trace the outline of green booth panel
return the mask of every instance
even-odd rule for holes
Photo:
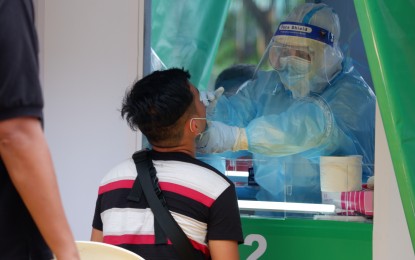
[[[240,255],[240,259],[280,259],[301,260],[308,259],[329,260],[333,259],[340,260],[363,260],[372,259],[372,237],[373,225],[370,223],[346,222],[319,220],[295,219],[272,219],[252,217],[242,217],[242,221],[245,243],[239,246]]]

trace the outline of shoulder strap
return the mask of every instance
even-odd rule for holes
[[[154,168],[151,159],[148,158],[147,151],[143,150],[133,154],[133,159],[135,163],[137,171],[137,178],[135,182],[138,182],[141,186],[143,192],[153,212],[155,219],[167,236],[171,241],[173,246],[179,254],[181,259],[196,259],[194,249],[186,235],[174,219],[165,205],[164,196],[163,198],[158,183],[157,177],[152,181],[150,177],[150,168]]]

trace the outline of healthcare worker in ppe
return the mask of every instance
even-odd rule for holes
[[[306,203],[321,203],[321,196],[319,170],[319,156],[333,155],[338,156],[363,155],[363,182],[373,174],[374,150],[375,96],[372,90],[354,68],[351,59],[344,58],[339,46],[340,28],[338,15],[326,4],[304,3],[295,8],[279,26],[263,56],[252,80],[234,96],[228,98],[223,95],[209,103],[209,110],[213,111],[208,118],[208,128],[199,138],[197,146],[200,153],[218,153],[228,150],[248,150],[253,153],[255,180],[260,186],[260,190],[255,196],[259,200],[297,202]]]
[[[209,106],[209,100],[217,99],[212,95],[216,95],[218,96],[223,95],[228,98],[236,94],[240,88],[247,84],[252,78],[255,72],[256,65],[250,64],[235,64],[221,71],[215,81],[214,86],[215,92],[200,92],[200,96],[205,105]],[[197,158],[213,166],[217,169],[224,173],[229,169],[228,165],[232,163],[232,168],[241,168],[236,164],[240,164],[244,165],[252,162],[251,161],[243,162],[244,158],[251,158],[250,152],[242,150],[237,151],[227,151],[223,153],[208,154],[204,153],[197,153]],[[233,160],[238,158],[241,162]],[[207,111],[207,113],[211,113],[211,111]]]

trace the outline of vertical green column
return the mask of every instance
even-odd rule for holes
[[[415,127],[414,104],[415,96],[415,30],[413,24],[413,17],[415,13],[415,7],[412,1],[408,0],[395,1],[377,0],[354,0],[356,9],[373,80],[379,106],[386,134],[404,210],[413,247],[415,251]]]
[[[152,19],[151,46],[163,62],[168,67],[183,67],[191,72],[191,81],[200,89],[206,89],[210,78],[212,68],[222,34],[228,11],[230,0],[152,0]]]

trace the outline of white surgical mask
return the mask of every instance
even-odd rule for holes
[[[288,56],[286,57],[281,57],[280,60],[281,65],[281,69],[277,70],[280,76],[281,80],[285,87],[291,91],[294,98],[298,98],[307,96],[310,91],[309,74],[311,66],[311,61],[307,60],[294,56]]]
[[[281,68],[280,70],[284,70],[287,69],[291,71],[291,73],[299,74],[304,74],[308,73],[310,69],[311,63],[310,61],[296,56],[289,56],[280,58]]]

